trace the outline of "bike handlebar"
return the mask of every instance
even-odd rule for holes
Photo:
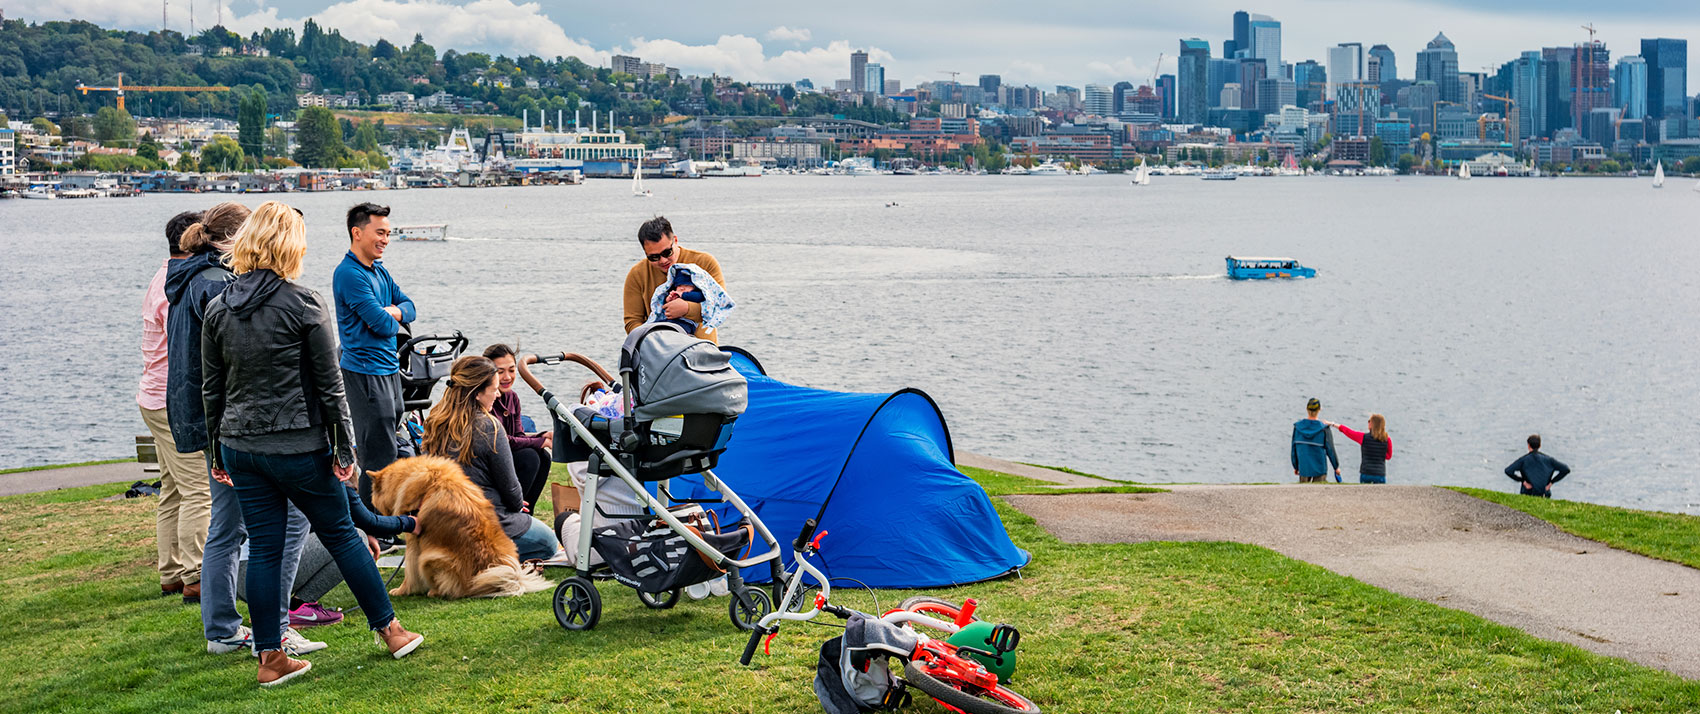
[[[794,542],[794,550],[800,553],[805,551],[812,545],[818,545],[818,540],[811,544],[811,538],[814,534],[818,524],[816,520],[811,518],[805,521],[801,531]]]
[[[750,635],[745,648],[739,660],[741,665],[749,665],[753,657],[755,651],[762,637],[770,633],[770,629],[758,625],[751,630]],[[778,628],[774,627],[771,631],[776,632]]]

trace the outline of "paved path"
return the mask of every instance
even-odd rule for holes
[[[159,472],[144,472],[141,465],[135,462],[117,463],[47,469],[6,474],[0,474],[0,496],[4,496],[118,482],[132,482],[143,479],[151,483],[159,479]]]
[[[1700,677],[1700,570],[1628,553],[1560,532],[1552,525],[1516,510],[1440,488],[1412,486],[1189,486],[1158,494],[1036,495],[1006,497],[1009,503],[1037,519],[1048,531],[1069,542],[1232,541],[1260,545],[1382,588],[1513,626],[1542,638],[1559,641],[1695,679]]]

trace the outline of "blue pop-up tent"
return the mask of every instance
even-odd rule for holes
[[[730,346],[733,366],[748,379],[748,408],[736,423],[733,437],[714,472],[749,504],[780,541],[789,568],[791,543],[807,518],[819,518],[819,528],[828,532],[815,563],[832,578],[851,578],[873,588],[907,588],[949,586],[1000,577],[1027,565],[1032,556],[1014,546],[984,490],[956,469],[949,432],[937,405],[923,391],[908,389],[891,394],[844,393],[794,386],[768,377],[756,358]],[[699,498],[706,494],[699,476],[675,479],[677,495]],[[771,579],[766,567],[747,569],[745,578],[760,583]]]

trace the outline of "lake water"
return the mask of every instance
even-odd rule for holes
[[[1696,352],[1700,345],[1700,198],[1681,180],[1661,192],[1627,179],[1510,180],[1273,178],[1218,182],[1158,176],[1149,188],[1108,177],[765,177],[754,180],[654,181],[652,200],[632,198],[624,181],[591,181],[584,186],[285,195],[310,222],[307,284],[328,295],[331,270],[346,249],[342,213],[357,199],[389,203],[398,223],[450,223],[448,243],[392,243],[385,262],[420,308],[419,332],[463,330],[477,346],[506,340],[528,350],[578,350],[611,365],[622,336],[619,291],[637,252],[635,227],[657,213],[670,217],[687,246],[715,253],[740,304],[722,340],[751,350],[781,380],[829,389],[879,391],[918,386],[940,402],[959,449],[1148,482],[1289,482],[1288,438],[1310,396],[1325,403],[1323,417],[1360,427],[1372,410],[1387,415],[1395,446],[1389,481],[1513,489],[1501,472],[1533,431],[1576,472],[1557,488],[1562,498],[1700,514]],[[146,283],[164,257],[162,225],[175,212],[212,205],[214,195],[151,195],[136,199],[0,203],[0,468],[124,456],[144,430],[132,397],[139,372],[139,310]],[[1320,270],[1316,280],[1234,282],[1222,276],[1227,254],[1292,256]],[[1344,472],[1355,475],[1357,446],[1339,437]],[[580,383],[582,374],[556,368],[557,383]]]

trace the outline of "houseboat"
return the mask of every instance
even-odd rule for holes
[[[1236,280],[1282,278],[1313,278],[1316,274],[1315,269],[1303,266],[1297,261],[1291,258],[1279,257],[1242,257],[1228,256],[1226,260],[1228,277]]]

